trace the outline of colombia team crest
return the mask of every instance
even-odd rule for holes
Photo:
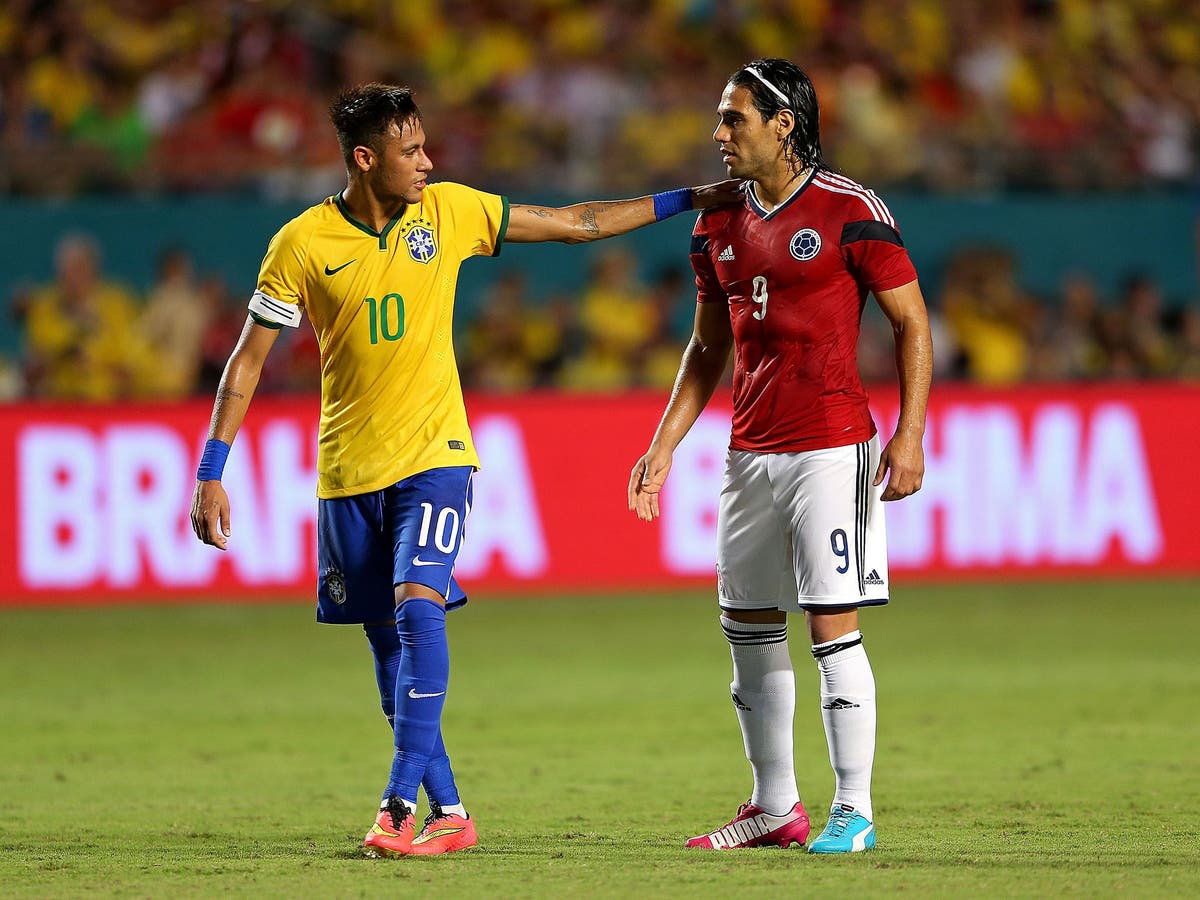
[[[799,261],[809,261],[817,255],[821,247],[821,238],[819,233],[811,228],[804,228],[793,235],[791,239],[789,249],[792,256]]]
[[[433,230],[430,223],[423,219],[417,219],[406,227],[403,236],[411,257],[416,261],[422,263],[428,263],[438,252]]]

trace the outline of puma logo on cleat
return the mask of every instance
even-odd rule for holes
[[[432,693],[419,693],[415,691],[415,688],[411,688],[408,692],[408,697],[412,699],[421,699],[437,697],[445,694],[447,692],[444,691]]]
[[[715,849],[731,848],[764,836],[771,830],[770,825],[765,815],[759,815],[731,823],[709,835],[710,841]]]
[[[843,698],[835,698],[826,704],[822,704],[822,709],[833,710],[841,710],[854,708],[858,708],[860,705],[847,700]]]

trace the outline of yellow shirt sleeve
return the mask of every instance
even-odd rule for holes
[[[304,299],[305,270],[311,229],[301,228],[298,218],[284,226],[271,240],[260,268],[256,290],[249,304],[250,311],[265,324],[298,326]]]
[[[443,207],[439,209],[439,216],[445,217],[450,226],[448,230],[459,258],[464,259],[474,256],[498,256],[501,250],[508,222],[509,212],[509,202],[506,197],[481,191],[454,182],[443,182],[437,185],[439,198]]]

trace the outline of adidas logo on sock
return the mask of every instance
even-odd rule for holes
[[[832,700],[828,703],[822,705],[822,709],[833,710],[841,710],[854,708],[858,708],[860,705],[839,697]]]
[[[736,693],[731,693],[731,698],[736,708],[743,711],[751,711],[751,707],[745,704]]]
[[[864,584],[869,585],[882,585],[884,584],[883,580],[876,569],[872,569],[868,576],[864,580]]]
[[[734,261],[735,257],[732,245],[728,245],[717,258],[717,261]]]

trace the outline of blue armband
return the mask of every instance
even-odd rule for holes
[[[218,439],[210,439],[206,442],[197,473],[197,481],[221,480],[224,467],[231,448],[230,445]]]
[[[660,221],[682,212],[693,209],[692,191],[689,187],[675,190],[659,193],[653,195],[654,208],[656,221]]]

